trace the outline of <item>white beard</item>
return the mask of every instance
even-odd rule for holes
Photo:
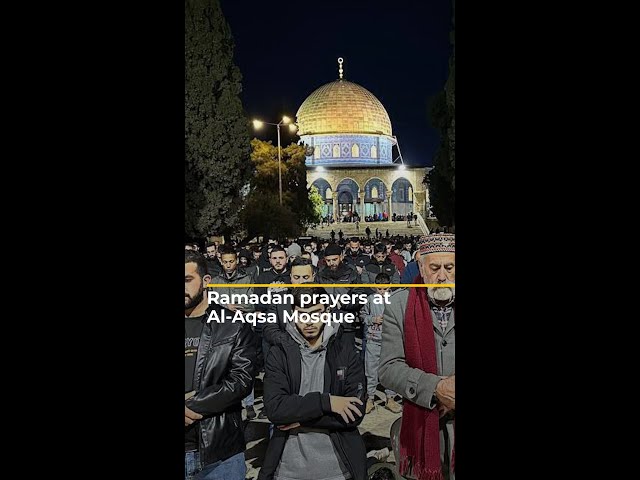
[[[455,288],[445,287],[435,288],[437,287],[427,287],[427,295],[430,300],[434,303],[441,304],[446,304],[451,302],[455,297]]]

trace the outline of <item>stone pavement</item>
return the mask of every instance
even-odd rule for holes
[[[356,236],[366,236],[365,231],[368,225],[371,230],[372,234],[371,238],[373,239],[377,227],[384,237],[387,229],[389,230],[390,236],[401,235],[405,235],[409,236],[413,235],[418,236],[426,234],[419,225],[415,225],[412,220],[411,227],[407,227],[407,221],[401,221],[396,222],[390,221],[386,222],[360,222],[359,230],[356,230],[355,223],[345,222],[347,223],[334,223],[329,226],[311,228],[307,228],[306,235],[326,239],[330,238],[330,233],[333,229],[337,235],[335,237],[338,241],[338,232],[342,230],[345,238]]]
[[[366,415],[359,427],[360,432],[363,437],[367,451],[376,450],[388,447],[391,452],[387,462],[395,463],[389,437],[390,427],[395,420],[401,417],[401,414],[395,414],[384,408],[384,392],[378,389],[377,394],[376,408],[370,414]],[[245,419],[245,435],[247,446],[245,453],[247,468],[247,479],[256,479],[264,457],[268,442],[268,420],[254,420],[247,422],[243,410],[243,419]],[[262,373],[255,384],[255,403],[254,408],[258,414],[262,409]]]

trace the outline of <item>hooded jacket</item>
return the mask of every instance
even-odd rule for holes
[[[249,284],[254,283],[252,276],[245,271],[243,267],[238,267],[229,278],[224,271],[212,278],[211,284]],[[250,295],[254,292],[252,287],[243,287],[239,288],[233,287],[211,287],[210,290],[215,291],[221,294],[231,295],[234,294],[245,294]],[[251,312],[255,311],[255,306],[252,304],[239,304],[243,312]]]
[[[302,471],[307,478],[339,480],[345,480],[347,471],[345,465],[335,451],[330,438],[328,429],[314,429],[299,427],[290,431],[276,473],[277,479],[297,479]],[[286,324],[286,332],[298,343],[301,356],[301,382],[298,394],[302,396],[314,392],[324,392],[324,373],[326,354],[326,348],[331,338],[337,332],[338,324],[327,324],[322,331],[322,339],[319,345],[313,348],[292,321]]]
[[[367,283],[371,284],[375,283],[376,276],[380,273],[385,273],[390,277],[392,285],[400,283],[400,276],[396,267],[388,257],[382,263],[378,263],[373,257],[370,262],[364,267],[362,274],[362,283]]]
[[[327,431],[333,447],[343,465],[353,480],[366,480],[366,448],[357,428],[363,417],[356,416],[356,422],[345,423],[341,416],[331,412],[330,395],[359,397],[364,405],[357,405],[363,416],[365,408],[364,395],[366,391],[366,381],[363,364],[350,341],[346,341],[342,334],[342,325],[337,332],[328,338],[324,362],[324,379],[322,392],[312,391],[302,395],[303,379],[303,355],[299,343],[290,336],[270,349],[265,366],[264,395],[265,411],[270,421],[277,425],[286,425],[299,422],[303,429],[322,429]],[[279,466],[290,436],[294,430],[286,431],[274,429],[274,434],[269,442],[263,465],[258,476],[258,480],[271,480]]]

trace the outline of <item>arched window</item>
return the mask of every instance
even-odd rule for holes
[[[333,149],[333,158],[340,158],[340,147],[338,144],[334,144]]]
[[[355,158],[359,157],[359,149],[358,144],[353,143],[351,150],[351,154],[353,158]]]
[[[328,200],[332,199],[332,191],[331,187],[327,187],[325,193],[325,199]]]
[[[373,186],[371,190],[371,198],[378,198],[378,188],[375,186]]]
[[[371,148],[371,158],[377,158],[377,148],[374,144]]]
[[[320,157],[320,148],[317,144],[314,148],[314,159],[319,159]]]

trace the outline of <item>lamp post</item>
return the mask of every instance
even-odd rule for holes
[[[281,207],[283,203],[282,198],[282,189],[281,166],[281,151],[280,130],[280,126],[284,124],[288,124],[291,132],[294,132],[297,128],[295,124],[291,123],[291,119],[287,116],[283,116],[280,122],[276,123],[265,122],[258,120],[253,120],[253,125],[255,129],[260,129],[264,124],[276,126],[277,130],[278,152],[278,162],[279,184],[279,198]]]

